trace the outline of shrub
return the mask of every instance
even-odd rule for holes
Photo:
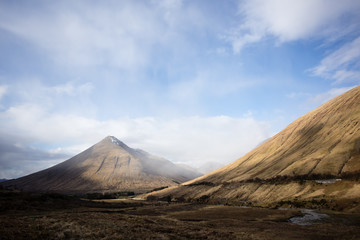
[[[150,196],[147,196],[146,200],[149,201],[158,201],[158,197],[157,197],[153,195],[148,195]]]

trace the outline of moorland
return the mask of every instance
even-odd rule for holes
[[[358,239],[360,235],[360,214],[322,210],[317,210],[323,217],[313,221],[309,220],[303,210],[294,208],[269,208],[203,204],[196,202],[139,201],[128,198],[118,199],[91,200],[73,196],[56,194],[28,193],[12,190],[1,190],[0,199],[0,239]],[[305,221],[291,221],[295,219]]]

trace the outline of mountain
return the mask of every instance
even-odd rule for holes
[[[111,192],[124,191],[145,192],[156,188],[168,186],[174,186],[199,176],[200,174],[175,165],[171,162],[163,158],[154,156],[142,150],[131,148],[113,136],[108,136],[103,140],[77,155],[57,165],[39,172],[34,173],[30,175],[2,183],[2,185],[9,186],[15,186],[26,191],[54,192],[78,194],[78,193],[101,192]]]
[[[355,199],[360,197],[360,186],[359,182],[360,174],[360,87],[358,86],[326,103],[296,120],[276,135],[261,145],[229,165],[177,187],[158,192],[154,196],[170,195],[174,198],[205,199],[209,201],[223,201],[269,203],[290,200],[294,200],[335,199]]]

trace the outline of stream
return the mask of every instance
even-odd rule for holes
[[[306,226],[306,225],[310,225],[317,224],[321,223],[321,219],[328,218],[329,218],[329,215],[315,212],[315,210],[309,209],[301,209],[301,211],[304,215],[305,216],[298,217],[294,217],[289,219],[290,222],[294,224]]]

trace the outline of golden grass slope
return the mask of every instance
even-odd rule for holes
[[[153,195],[160,197],[170,195],[174,198],[202,199],[215,200],[227,200],[265,202],[281,201],[292,198],[302,199],[329,198],[333,199],[344,198],[360,198],[360,185],[357,179],[360,172],[360,87],[358,86],[326,103],[296,120],[279,133],[252,151],[230,164],[211,173],[183,184],[181,186],[165,190]],[[329,177],[334,178],[344,178],[344,179],[331,185],[318,183],[313,180]],[[347,180],[344,176],[348,176]]]
[[[260,146],[234,162],[220,169],[194,181],[206,180],[212,182],[237,181],[255,178],[265,179],[274,177],[280,175],[286,175],[290,176],[316,174],[324,174],[339,175],[343,173],[360,171],[360,85],[342,95],[335,98],[326,103],[296,120],[279,133]]]
[[[56,192],[67,193],[106,192],[125,191],[144,192],[157,188],[167,186],[173,186],[199,176],[196,172],[181,168],[165,159],[151,155],[141,150],[132,149],[114,137],[109,136],[100,142],[72,158],[66,161],[48,169],[17,179],[2,183],[6,186],[15,186],[26,191]]]

